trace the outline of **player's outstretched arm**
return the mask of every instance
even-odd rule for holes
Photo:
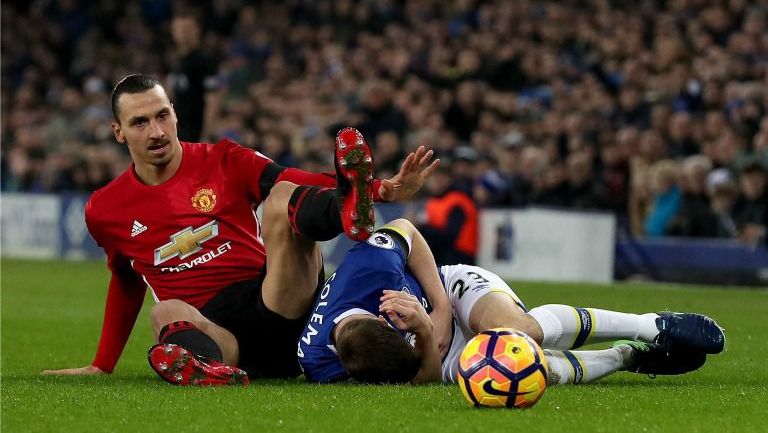
[[[92,365],[88,365],[83,367],[77,368],[73,368],[54,370],[43,370],[40,374],[47,375],[57,375],[64,376],[75,375],[73,376],[82,375],[88,375],[107,374],[97,367]]]
[[[130,335],[143,302],[146,288],[140,281],[113,271],[109,287],[101,336],[95,358],[92,364],[83,367],[54,370],[43,370],[42,375],[92,375],[112,372]]]
[[[89,232],[96,242],[103,247],[108,259],[107,263],[111,273],[101,334],[96,355],[89,365],[83,367],[51,370],[43,370],[42,375],[92,375],[112,372],[122,352],[141,309],[146,291],[146,285],[143,280],[133,269],[128,258],[122,255],[112,248],[114,240],[107,236],[102,236],[100,229],[106,225],[99,217],[99,208],[94,203],[95,198],[92,197],[85,206],[85,219]]]
[[[424,146],[420,146],[415,152],[411,152],[406,158],[401,166],[400,170],[393,178],[382,180],[378,192],[382,201],[402,201],[410,199],[421,187],[429,176],[434,172],[439,165],[440,161],[438,158],[432,161],[433,151],[431,150],[427,151]]]
[[[301,185],[310,185],[326,187],[335,187],[337,183],[334,173],[314,173],[295,168],[282,167],[260,153],[241,146],[225,139],[223,146],[227,147],[229,166],[230,172],[242,174],[239,179],[249,186],[255,197],[264,200],[274,185],[281,181],[287,181]],[[410,199],[421,187],[426,180],[435,170],[439,164],[439,159],[432,161],[433,150],[427,151],[422,145],[416,151],[409,154],[404,161],[399,171],[394,177],[384,180],[374,179],[374,201],[400,201]]]
[[[433,331],[433,323],[420,301],[414,296],[400,291],[384,290],[384,294],[381,298],[380,312],[386,314],[394,326],[403,331],[412,332],[415,336],[415,349],[421,358],[420,368],[416,375],[410,382],[414,385],[441,381],[442,375],[441,358]],[[381,315],[379,320],[384,320]]]
[[[434,337],[438,345],[439,351],[443,355],[448,351],[451,339],[452,325],[452,307],[442,284],[433,255],[426,241],[415,226],[408,220],[401,218],[387,223],[384,227],[395,227],[411,240],[411,250],[407,262],[408,267],[424,290],[428,300],[432,306],[432,312],[430,316],[434,325]]]

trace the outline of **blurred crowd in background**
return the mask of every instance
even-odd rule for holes
[[[215,142],[224,136],[266,154],[282,165],[332,172],[333,138],[340,126],[358,126],[374,148],[378,178],[394,174],[403,156],[421,144],[436,151],[452,180],[451,188],[465,192],[479,207],[534,205],[611,211],[637,236],[734,237],[753,244],[765,240],[768,215],[768,2],[764,0],[512,1],[368,0],[206,1],[147,0],[139,1],[33,0],[2,5],[2,190],[33,192],[91,191],[104,185],[131,164],[126,148],[115,143],[111,130],[110,90],[121,77],[138,71],[163,80],[179,115],[181,140]]]

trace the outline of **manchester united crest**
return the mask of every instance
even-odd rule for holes
[[[199,190],[192,198],[192,206],[197,210],[201,212],[207,213],[212,211],[216,204],[216,195],[212,189],[205,188]]]

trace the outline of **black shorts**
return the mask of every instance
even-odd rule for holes
[[[234,335],[238,343],[240,356],[238,366],[247,372],[250,378],[283,378],[300,376],[301,372],[297,358],[297,345],[311,312],[311,307],[303,317],[295,319],[287,319],[265,307],[262,296],[263,278],[235,283],[225,288],[202,307],[200,311],[206,318],[228,330]],[[317,294],[324,283],[324,273],[322,269],[318,277]]]

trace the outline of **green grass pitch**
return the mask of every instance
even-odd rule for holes
[[[734,290],[641,284],[588,285],[519,283],[514,286],[529,307],[545,303],[561,303],[637,312],[668,310],[705,312],[727,329],[727,350],[719,356],[712,356],[701,370],[684,376],[650,378],[621,372],[594,385],[551,387],[536,407],[526,411],[477,409],[467,406],[457,386],[444,385],[421,387],[393,386],[309,385],[299,380],[256,383],[246,388],[175,388],[156,377],[147,364],[146,351],[153,340],[145,307],[114,375],[95,377],[40,377],[42,369],[84,366],[92,359],[99,334],[108,278],[103,262],[50,262],[2,260],[1,431],[5,432],[390,432],[768,432],[768,291]]]

